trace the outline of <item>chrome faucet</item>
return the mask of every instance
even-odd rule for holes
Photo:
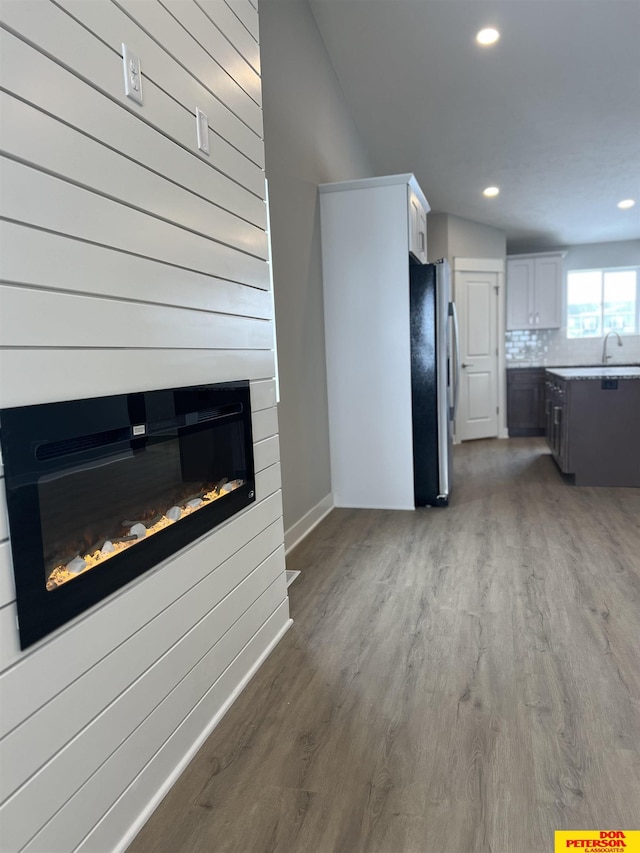
[[[607,361],[613,356],[607,355],[607,346],[608,338],[613,334],[617,336],[618,342],[618,346],[622,348],[623,343],[619,333],[611,329],[604,337],[602,357],[602,363],[607,365]]]

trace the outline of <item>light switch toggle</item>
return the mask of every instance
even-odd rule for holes
[[[123,43],[122,48],[124,73],[125,95],[139,104],[143,105],[142,86],[142,81],[140,63],[139,57]]]
[[[196,120],[197,142],[197,146],[199,150],[208,155],[210,154],[208,118],[207,115],[198,108],[196,108]]]

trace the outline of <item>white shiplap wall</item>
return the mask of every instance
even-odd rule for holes
[[[215,722],[290,623],[285,581],[277,415],[275,405],[272,302],[269,285],[257,10],[249,0],[1,0],[0,35],[0,407],[243,378],[251,380],[257,503],[24,653],[19,648],[4,489],[0,488],[0,850],[4,853],[100,853],[123,848]],[[141,57],[144,106],[124,98],[121,42]],[[196,150],[195,107],[209,115],[210,158]]]

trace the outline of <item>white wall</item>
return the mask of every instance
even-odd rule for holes
[[[455,216],[449,216],[448,248],[450,257],[496,258],[500,259],[506,257],[506,234],[498,229]]]
[[[429,213],[427,217],[427,253],[429,262],[434,262],[442,258],[450,258],[448,247],[448,238],[449,214],[435,214]]]
[[[564,260],[564,272],[571,270],[640,265],[640,239],[627,241],[576,245],[568,247],[566,256]]]
[[[282,464],[284,516],[288,544],[294,543],[331,504],[331,492],[323,310],[319,206],[317,184],[369,176],[373,173],[366,149],[355,128],[311,12],[306,0],[260,0],[260,19],[265,131],[266,169],[269,182],[275,301],[278,336],[281,400],[278,411],[282,446]]]
[[[623,266],[640,266],[640,240],[618,242],[574,245],[566,248],[566,256],[563,262],[563,324],[560,329],[550,330],[506,332],[507,367],[524,366],[564,366],[597,364],[601,362],[603,338],[568,339],[566,325],[566,275],[568,271],[574,270]],[[617,346],[615,340],[611,341],[607,352],[612,356],[608,363],[640,363],[640,335],[624,336],[622,348]]]
[[[428,251],[429,261],[434,261],[442,257],[447,257],[452,265],[454,258],[504,258],[506,254],[506,233],[495,228],[448,214],[430,214],[427,219],[428,235]]]
[[[84,2],[80,0],[5,0],[2,5],[2,114],[0,299],[0,407],[242,378],[251,379],[257,503],[71,623],[22,653],[19,649],[8,534],[0,506],[0,848],[3,853],[97,853],[118,849],[289,624],[285,578],[279,456],[265,216],[260,66],[257,12],[249,0],[234,0],[233,9],[219,0],[132,0]],[[138,54],[142,63],[144,107],[123,97],[122,41]],[[194,107],[198,106],[209,115],[211,158],[196,151]]]

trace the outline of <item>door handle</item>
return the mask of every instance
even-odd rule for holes
[[[473,367],[474,365],[475,364],[468,363],[464,363],[464,361],[461,365],[462,368]]]
[[[453,341],[456,365],[455,378],[454,398],[453,403],[453,411],[450,418],[455,421],[457,415],[459,399],[460,377],[460,366],[459,325],[457,311],[455,303],[451,302],[449,306],[449,313],[452,318],[453,330]]]

